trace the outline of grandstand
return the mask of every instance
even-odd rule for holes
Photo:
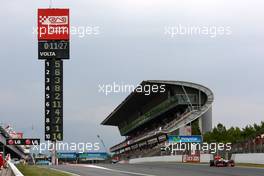
[[[160,146],[167,140],[167,136],[171,134],[176,135],[196,135],[202,134],[212,129],[212,105],[214,97],[211,90],[201,85],[189,82],[177,81],[165,81],[151,80],[147,81],[143,81],[139,86],[152,85],[165,86],[165,91],[155,92],[151,92],[148,96],[143,92],[137,92],[136,89],[100,124],[119,127],[120,134],[126,138],[125,140],[110,148],[110,151],[114,153],[120,159],[128,159],[138,157],[153,156],[166,154],[161,151]]]
[[[23,146],[15,145],[6,145],[6,139],[8,139],[12,138],[8,132],[7,133],[6,129],[1,126],[0,127],[0,152],[3,152],[4,156],[8,153],[11,155],[11,158],[23,159],[27,159],[29,155],[29,151]]]

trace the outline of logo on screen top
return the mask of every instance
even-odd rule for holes
[[[40,24],[45,25],[67,25],[68,23],[68,16],[39,16],[39,20]]]

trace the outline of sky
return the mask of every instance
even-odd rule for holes
[[[215,98],[213,106],[213,124],[222,123],[228,127],[233,126],[243,127],[248,124],[259,123],[264,119],[264,95],[263,91],[264,59],[263,43],[264,37],[263,8],[264,2],[260,0],[198,0],[154,0],[150,1],[132,0],[98,0],[94,1],[86,0],[53,0],[52,7],[61,8],[70,8],[70,18],[72,27],[79,29],[85,27],[91,30],[84,36],[77,34],[71,36],[71,59],[64,61],[64,137],[66,142],[98,142],[96,135],[100,135],[107,147],[113,146],[123,139],[115,127],[103,126],[99,125],[129,93],[114,93],[107,95],[98,91],[98,85],[115,83],[122,84],[138,84],[143,80],[178,80],[199,83],[211,89],[214,93]],[[37,8],[49,8],[49,1],[37,0],[15,0],[7,1],[1,0],[0,21],[1,19],[0,68],[0,122],[11,125],[18,131],[24,132],[26,137],[44,137],[44,61],[38,60],[37,55],[37,35],[32,33],[37,24]],[[229,32],[214,37],[204,34],[195,35],[179,34],[171,36],[166,29],[174,28],[196,26],[205,28],[222,27]]]

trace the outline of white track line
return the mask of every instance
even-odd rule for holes
[[[134,175],[145,176],[156,176],[154,175],[146,174],[142,173],[132,172],[124,171],[113,169],[111,169],[99,166],[93,165],[81,165],[79,166],[85,167],[98,169],[110,171],[112,172],[116,172],[121,173]]]
[[[73,173],[65,171],[64,171],[57,169],[53,168],[49,168],[49,169],[57,171],[63,173],[69,174],[73,176],[82,176],[74,173]]]
[[[237,166],[235,165],[236,168],[240,168],[253,169],[264,169],[263,167],[259,167],[249,166],[238,166],[240,165]]]

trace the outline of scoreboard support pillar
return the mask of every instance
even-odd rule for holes
[[[52,155],[51,157],[52,165],[58,165],[57,153],[56,146],[56,141],[55,141],[51,144],[53,144]]]

